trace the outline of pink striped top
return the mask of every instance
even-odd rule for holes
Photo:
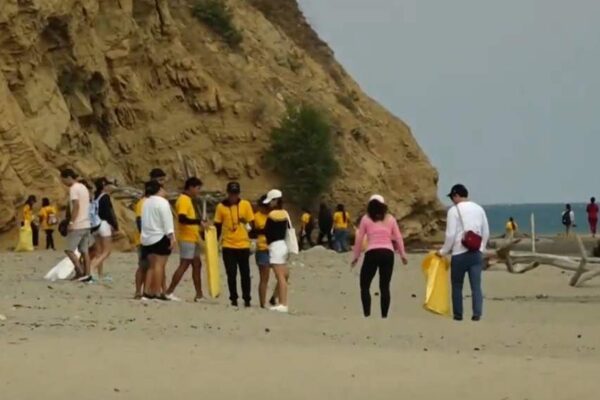
[[[362,244],[366,235],[368,243],[367,251],[375,249],[388,249],[396,252],[405,258],[406,254],[403,239],[396,220],[393,216],[389,215],[383,221],[375,222],[365,215],[361,220],[358,232],[355,240],[354,251],[354,259],[357,260],[360,256],[362,249]]]

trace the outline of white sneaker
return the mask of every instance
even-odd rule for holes
[[[270,308],[271,311],[274,311],[282,313],[288,313],[288,306],[285,306],[280,304],[280,305],[275,306]]]
[[[173,294],[171,293],[172,294],[167,294],[166,297],[170,300],[176,302],[181,302],[182,300]]]

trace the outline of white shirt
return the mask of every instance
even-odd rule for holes
[[[141,222],[141,245],[148,246],[155,244],[160,241],[163,237],[174,233],[174,225],[173,216],[169,202],[165,198],[154,195],[146,199],[143,204]]]
[[[70,202],[77,201],[79,206],[78,212],[74,220],[73,219],[72,229],[76,230],[87,229],[91,228],[89,212],[90,206],[90,195],[88,189],[82,184],[76,181],[69,189],[69,198]]]
[[[445,237],[445,242],[440,252],[443,255],[451,254],[456,255],[462,254],[468,252],[468,249],[463,246],[462,241],[465,231],[472,231],[478,234],[482,237],[481,252],[485,251],[489,237],[489,227],[485,211],[482,207],[475,203],[470,201],[464,201],[450,208],[447,214],[447,225]],[[460,207],[460,213],[463,221],[462,224],[457,207]]]

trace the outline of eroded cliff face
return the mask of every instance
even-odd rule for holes
[[[228,0],[235,22],[244,36],[240,48],[232,51],[216,34],[191,16],[192,0],[2,0],[0,7],[0,230],[13,229],[17,210],[29,193],[64,201],[65,191],[58,179],[59,169],[70,165],[86,177],[108,175],[130,184],[141,184],[151,167],[162,166],[173,178],[173,185],[180,185],[183,174],[177,152],[190,161],[209,189],[221,190],[227,179],[240,179],[247,197],[254,198],[277,183],[275,176],[264,167],[260,156],[268,145],[269,132],[282,115],[287,101],[310,101],[326,108],[336,129],[338,153],[342,171],[330,194],[330,200],[345,203],[355,214],[373,191],[386,195],[394,212],[402,219],[403,229],[413,236],[428,236],[438,229],[440,206],[436,196],[437,175],[404,123],[366,96],[334,59],[332,53],[307,24],[295,0]],[[132,214],[121,204],[118,216],[127,220]],[[130,235],[134,224],[123,224]]]

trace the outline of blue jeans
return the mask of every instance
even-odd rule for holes
[[[463,313],[463,299],[462,292],[465,274],[468,274],[472,293],[473,317],[481,317],[483,305],[483,295],[481,285],[481,276],[483,268],[483,257],[481,252],[468,252],[462,254],[453,256],[451,260],[451,271],[452,293],[453,310],[454,318],[462,319]]]
[[[348,240],[348,230],[346,229],[334,229],[333,235],[334,237],[334,250],[338,252],[345,252],[349,251]]]

